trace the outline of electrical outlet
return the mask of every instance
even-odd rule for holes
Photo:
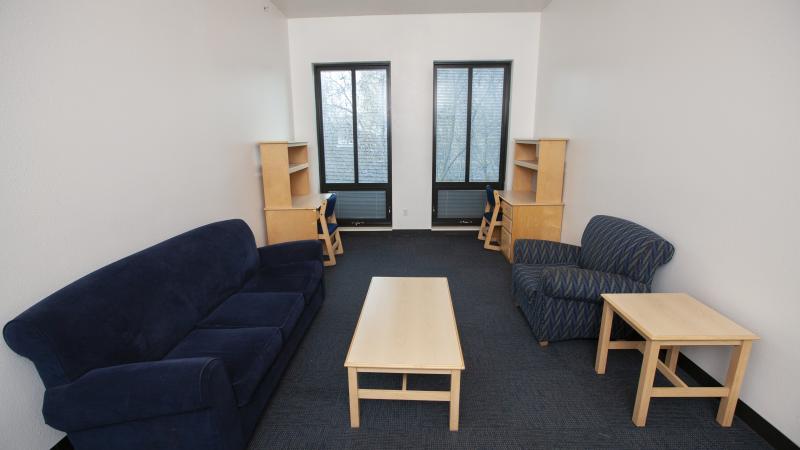
[[[408,211],[407,209],[403,209],[402,212],[403,212],[403,216],[408,216]]]

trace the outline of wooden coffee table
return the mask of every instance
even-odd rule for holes
[[[359,399],[442,401],[450,403],[450,431],[458,431],[459,416],[460,377],[464,364],[447,278],[405,278],[373,277],[370,284],[344,365],[348,371],[350,412],[351,426],[358,429],[360,421]],[[451,377],[450,391],[424,391],[407,389],[407,374],[445,374]],[[402,373],[402,389],[363,389],[358,387],[358,373]]]
[[[598,374],[605,374],[608,349],[638,349],[644,354],[632,420],[636,426],[641,427],[645,424],[651,397],[721,397],[716,421],[725,428],[731,426],[753,340],[760,339],[756,335],[686,294],[655,293],[651,294],[602,294],[604,303],[595,369]],[[690,387],[677,376],[676,369],[680,348],[686,346],[733,346],[731,359],[724,387]],[[612,320],[615,312],[644,337],[645,341],[610,341]],[[660,371],[675,387],[653,387],[656,369]],[[659,359],[659,352],[663,348],[667,350],[665,363]]]

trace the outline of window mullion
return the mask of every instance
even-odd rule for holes
[[[359,183],[358,154],[357,118],[356,79],[356,69],[351,69],[351,87],[352,93],[351,100],[353,119],[352,117],[353,127],[353,140],[354,162],[354,179],[356,184]]]
[[[467,109],[467,114],[466,118],[467,122],[466,129],[465,170],[465,183],[469,183],[470,165],[471,137],[472,98],[472,90],[473,68],[469,66],[468,73]]]

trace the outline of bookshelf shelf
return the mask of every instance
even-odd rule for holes
[[[308,169],[308,164],[307,162],[305,163],[293,163],[295,164],[290,163],[288,169],[289,174],[292,174],[299,171],[306,169]]]
[[[514,163],[517,166],[522,167],[533,170],[538,170],[538,161],[534,160],[515,160]]]

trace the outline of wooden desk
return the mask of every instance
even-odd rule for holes
[[[641,427],[645,425],[650,399],[654,397],[721,397],[716,421],[725,428],[731,425],[753,340],[760,339],[756,335],[686,294],[657,293],[653,294],[602,294],[604,305],[595,368],[597,374],[605,374],[608,349],[638,349],[644,354],[632,419],[635,425]],[[677,376],[676,370],[679,353],[682,346],[733,346],[731,358],[724,387],[690,387]],[[615,312],[644,337],[646,341],[610,341],[612,320]],[[653,387],[656,370],[660,371],[675,387]],[[667,348],[666,361],[660,361],[658,355],[661,348]]]
[[[501,202],[501,209],[503,214],[501,240],[501,251],[509,262],[513,262],[513,250],[514,242],[518,239],[538,239],[556,241],[560,241],[564,205],[560,202],[547,201],[543,202],[536,199],[536,192],[530,191],[500,190],[498,192]]]
[[[315,193],[303,195],[291,196],[291,207],[274,207],[264,208],[267,231],[267,243],[272,244],[300,240],[316,240],[318,236],[317,222],[319,217],[317,212],[323,200],[327,200],[329,193]]]
[[[360,425],[359,399],[441,401],[450,403],[450,431],[458,431],[460,379],[464,364],[447,278],[411,278],[373,277],[369,287],[345,362],[348,372],[351,427],[356,428]],[[358,372],[403,373],[402,390],[364,389],[358,387]],[[450,391],[407,390],[407,374],[445,374],[451,377]]]

